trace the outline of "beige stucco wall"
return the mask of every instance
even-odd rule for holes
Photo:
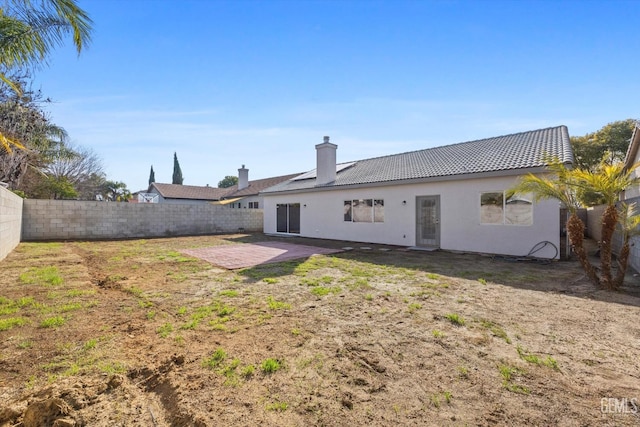
[[[301,203],[301,236],[407,246],[414,246],[416,242],[416,196],[440,195],[441,217],[440,248],[449,250],[524,256],[540,241],[550,241],[559,248],[560,233],[559,220],[559,202],[552,200],[543,201],[533,206],[533,224],[529,226],[499,225],[480,224],[480,194],[484,192],[501,191],[508,189],[515,184],[517,177],[511,176],[376,187],[312,192],[286,195],[264,195],[264,233],[276,233],[276,205],[280,203]],[[384,199],[385,223],[355,223],[343,221],[343,200],[364,198]],[[542,257],[553,257],[556,251],[550,246],[535,255]]]
[[[21,236],[23,199],[3,187],[0,187],[0,260],[4,259],[20,242]]]

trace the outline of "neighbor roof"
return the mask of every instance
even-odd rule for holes
[[[155,187],[161,196],[166,199],[179,199],[202,200],[216,201],[221,199],[226,193],[228,189],[202,186],[198,186],[157,183],[153,182],[150,187]]]
[[[195,200],[216,201],[233,198],[238,199],[259,194],[260,191],[300,175],[300,173],[249,181],[247,187],[239,191],[236,185],[226,188],[220,188],[204,186],[198,186],[171,184],[151,183],[150,190],[151,186],[155,187],[160,195],[166,199],[184,199]]]
[[[246,197],[256,195],[267,188],[271,187],[300,175],[300,173],[298,173],[280,176],[262,179],[249,181],[247,187],[241,190],[237,190],[238,186],[237,184],[226,189],[228,191],[223,198],[235,198]]]
[[[630,143],[628,147],[624,163],[625,169],[629,169],[634,164],[640,145],[640,122],[636,122]]]
[[[555,158],[566,164],[573,163],[573,157],[568,131],[566,126],[548,128],[472,141],[352,162],[351,166],[337,172],[336,180],[322,188],[362,184],[461,176],[472,174],[534,168],[547,166],[549,158]],[[316,179],[298,179],[284,182],[267,189],[262,193],[302,190],[317,188]]]

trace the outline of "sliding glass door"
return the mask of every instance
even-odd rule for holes
[[[277,204],[277,213],[276,218],[277,224],[276,231],[279,233],[283,233],[300,234],[300,203],[294,203],[292,204]]]

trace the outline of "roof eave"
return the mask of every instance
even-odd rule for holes
[[[633,165],[639,149],[640,147],[640,124],[636,123],[629,147],[626,154],[624,162],[624,170],[628,171],[631,166]]]
[[[348,189],[367,188],[385,186],[403,185],[464,180],[510,176],[516,176],[530,173],[534,174],[548,172],[546,166],[540,166],[528,168],[512,169],[484,172],[420,178],[396,180],[384,181],[365,183],[338,185],[328,185],[317,187],[311,187],[300,189],[285,190],[266,192],[261,192],[260,196],[266,196],[286,194],[296,194],[312,192],[333,191]]]

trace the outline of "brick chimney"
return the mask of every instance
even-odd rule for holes
[[[317,174],[316,185],[325,185],[334,182],[336,178],[336,155],[337,145],[333,144],[329,142],[329,136],[324,136],[324,142],[315,146],[317,155],[317,165],[316,172]]]
[[[249,170],[245,168],[245,165],[242,165],[242,168],[238,169],[238,190],[241,190],[247,188],[249,184],[248,183],[248,174]]]

